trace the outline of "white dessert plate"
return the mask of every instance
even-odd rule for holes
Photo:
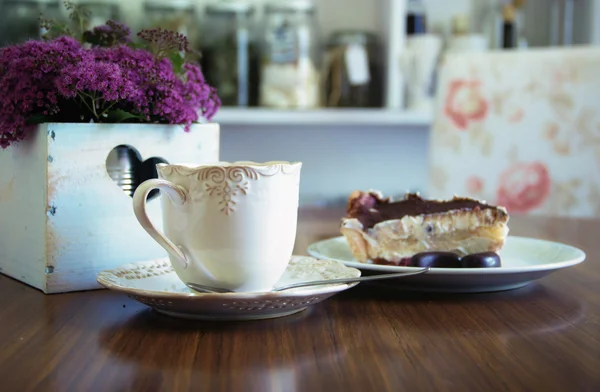
[[[514,289],[522,287],[557,270],[581,263],[587,257],[583,251],[573,246],[545,240],[513,236],[508,236],[503,248],[499,253],[501,260],[502,266],[497,268],[432,268],[427,273],[401,279],[392,279],[376,284],[414,291],[460,293],[488,292]],[[344,237],[340,236],[311,244],[308,248],[308,253],[313,257],[338,261],[347,266],[357,268],[366,274],[375,271],[379,273],[406,272],[415,271],[417,267],[405,267],[381,265],[359,262],[354,259]]]
[[[99,272],[97,279],[98,283],[109,289],[121,292],[163,314],[176,317],[192,319],[227,321],[267,319],[295,314],[338,293],[354,286],[359,283],[325,285],[292,289],[279,292],[245,293],[198,293],[191,290],[177,277],[168,258],[128,264],[115,269]],[[329,260],[319,260],[305,256],[293,256],[283,276],[274,287],[317,280],[325,280],[360,277],[361,273],[358,269],[345,266],[341,263]]]

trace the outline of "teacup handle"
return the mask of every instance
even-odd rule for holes
[[[183,205],[187,199],[187,193],[186,189],[182,187],[165,180],[159,179],[151,179],[145,181],[138,186],[133,196],[133,207],[135,215],[141,225],[159,245],[163,247],[173,258],[179,262],[182,268],[187,268],[189,263],[186,257],[179,247],[178,247],[162,233],[158,231],[149,218],[146,211],[146,201],[149,194],[152,190],[157,189],[165,193],[173,203],[179,206]]]

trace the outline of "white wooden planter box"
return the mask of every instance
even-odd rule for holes
[[[132,262],[166,256],[166,252],[153,241],[137,222],[132,209],[132,199],[113,182],[106,169],[106,162],[109,152],[118,145],[128,145],[138,150],[144,160],[153,157],[160,157],[171,163],[195,163],[219,161],[219,124],[196,124],[187,134],[181,126],[133,124],[42,124],[31,137],[0,152],[0,272],[48,293],[56,293],[100,288],[95,279],[99,271]],[[148,212],[155,224],[162,228],[160,200],[156,198],[148,202]]]

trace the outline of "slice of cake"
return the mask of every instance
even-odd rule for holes
[[[493,206],[478,200],[461,197],[455,197],[449,200],[425,200],[417,194],[407,193],[403,200],[393,201],[389,198],[384,198],[379,191],[355,191],[350,195],[347,205],[347,216],[342,219],[341,232],[345,237],[355,259],[360,262],[369,262],[393,265],[407,265],[413,255],[425,252],[451,252],[461,256],[485,252],[496,252],[501,249],[508,233],[509,216],[505,208]]]

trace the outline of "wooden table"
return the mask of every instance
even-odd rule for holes
[[[583,264],[553,274],[525,288],[508,292],[468,295],[417,295],[380,289],[372,285],[360,285],[298,315],[272,320],[223,324],[183,321],[159,315],[125,296],[104,290],[48,296],[4,276],[0,277],[0,379],[2,391],[261,391],[461,391],[600,391],[600,221],[512,217],[511,233],[568,242],[585,250],[589,256]],[[304,253],[307,244],[316,239],[337,235],[340,211],[302,211],[297,252]]]

